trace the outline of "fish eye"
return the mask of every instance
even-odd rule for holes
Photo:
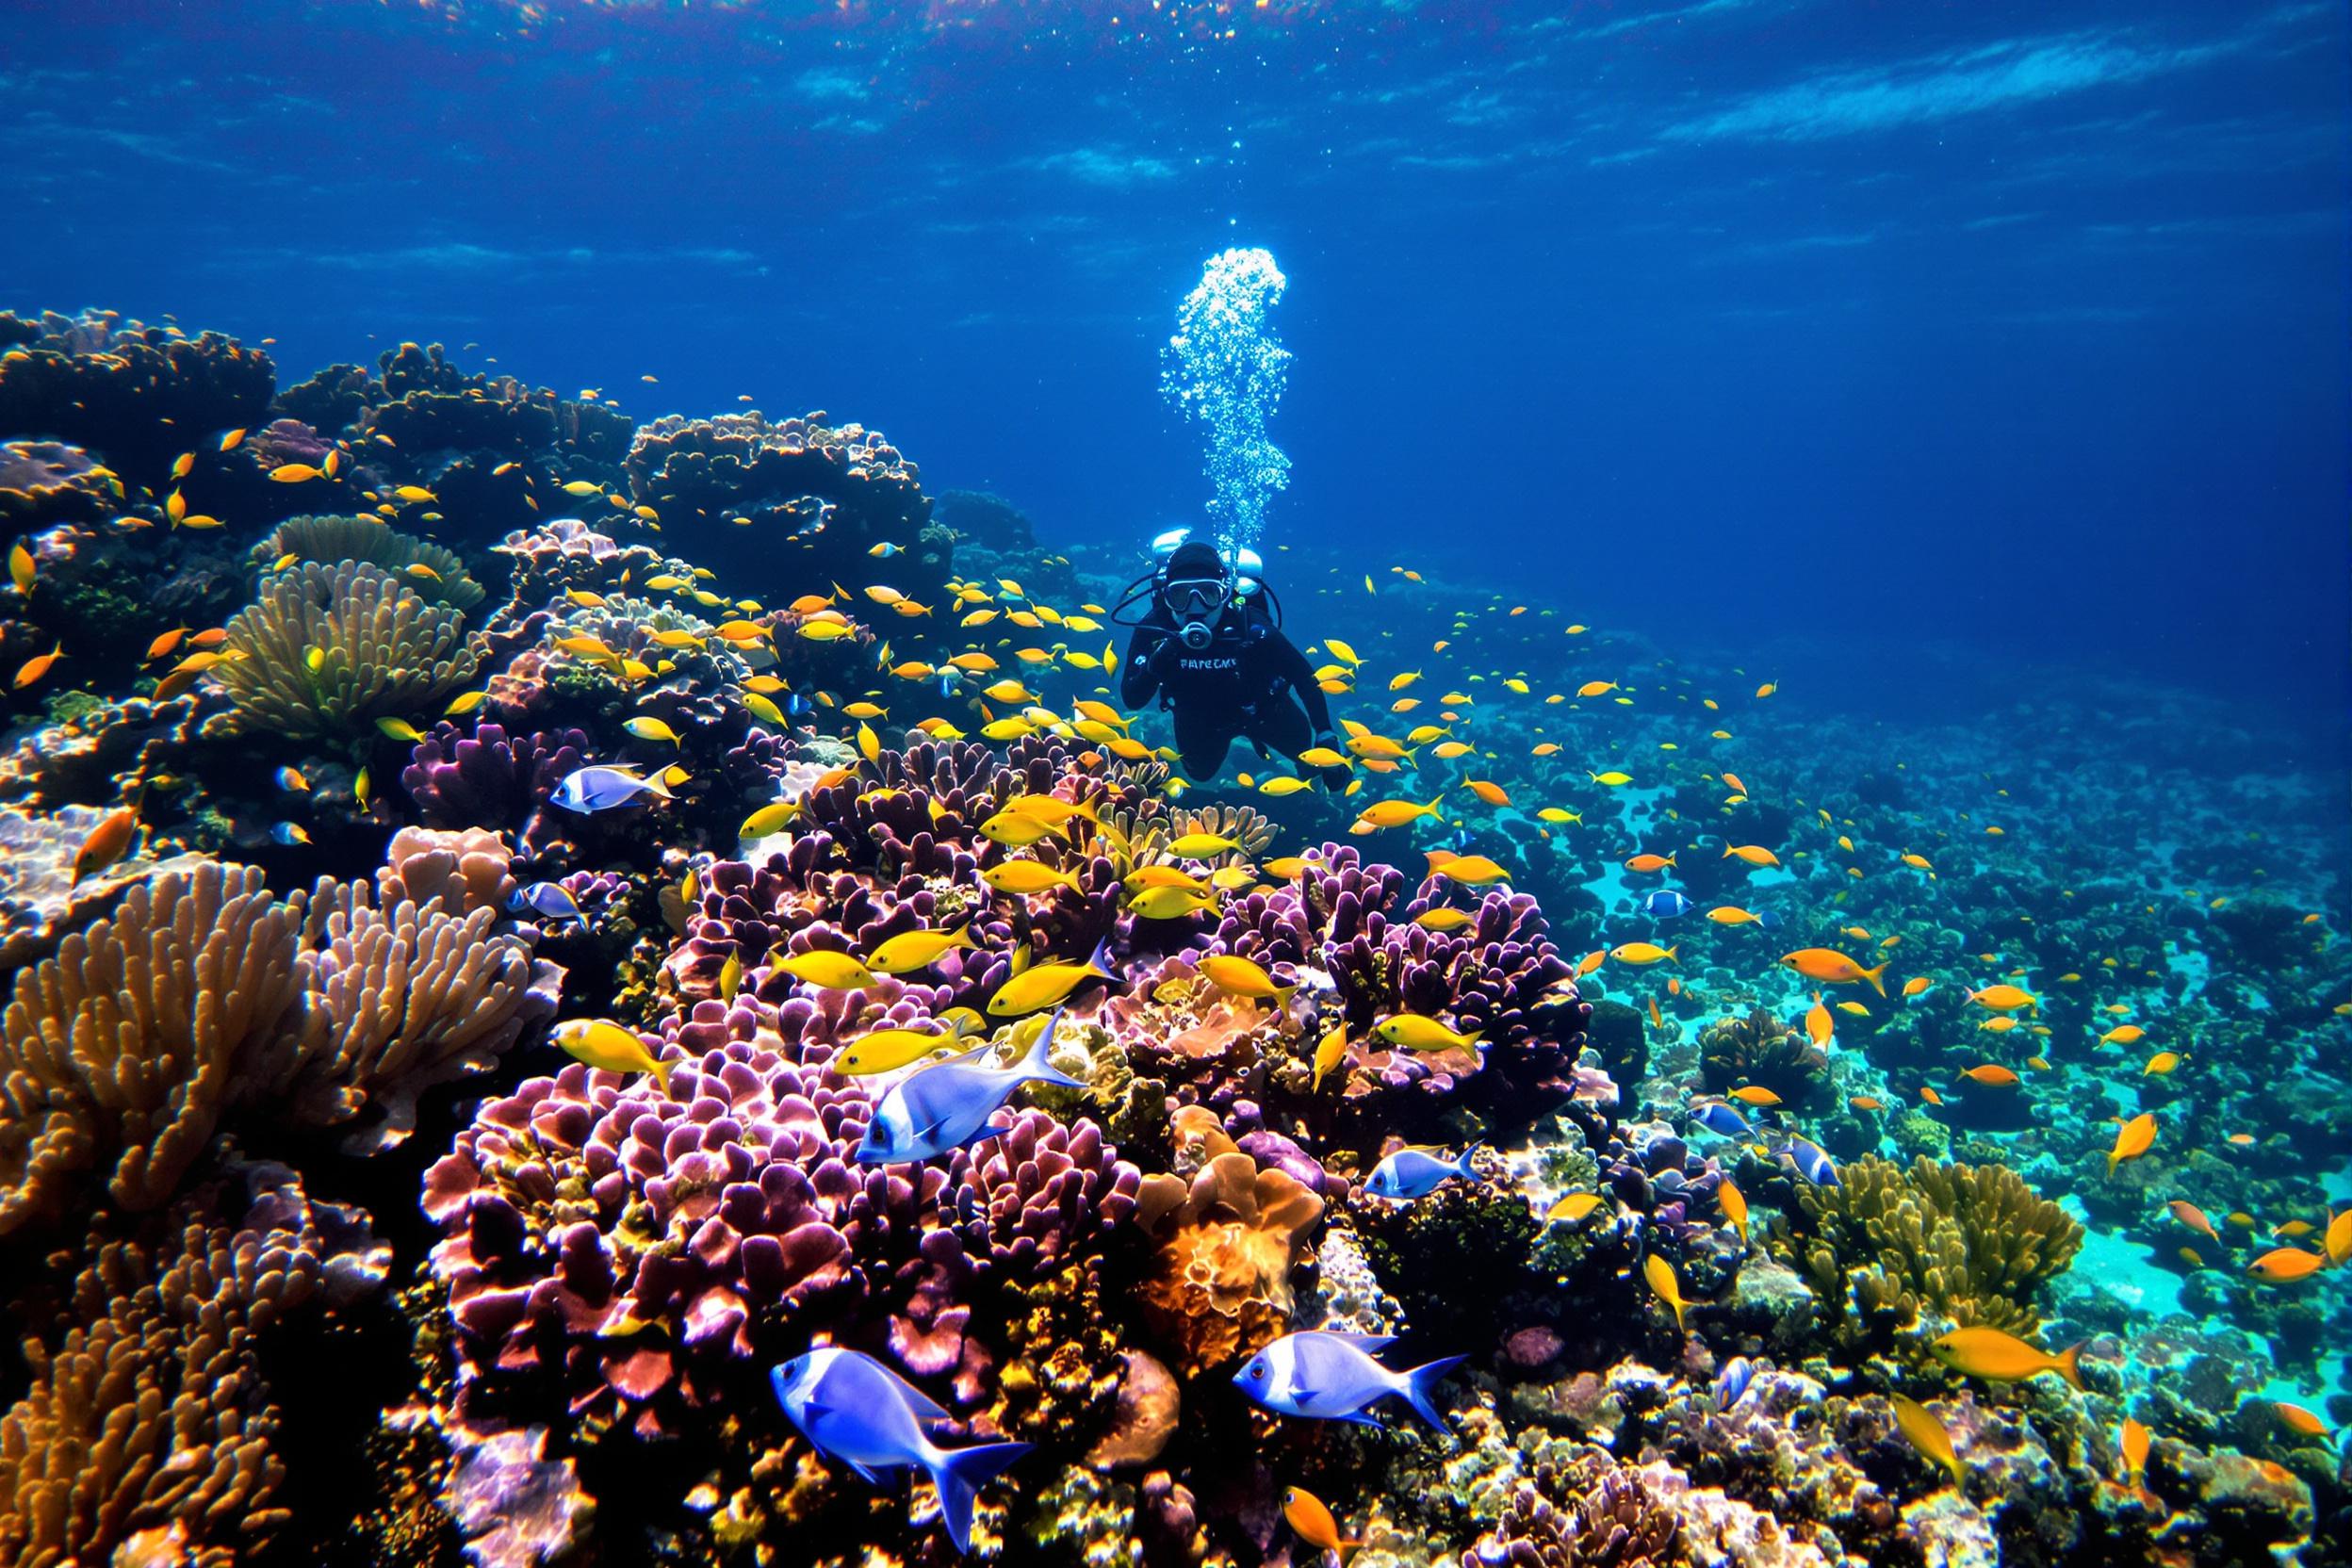
[[[1267,1374],[1267,1364],[1263,1358],[1257,1358],[1252,1361],[1248,1370],[1248,1375],[1254,1379],[1264,1379]]]

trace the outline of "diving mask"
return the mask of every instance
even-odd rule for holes
[[[1187,649],[1197,652],[1206,648],[1214,637],[1214,624],[1230,598],[1230,588],[1224,578],[1170,580],[1163,588],[1163,600],[1172,619],[1178,623],[1177,635]]]

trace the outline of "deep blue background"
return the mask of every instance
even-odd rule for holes
[[[1892,715],[1986,703],[2076,661],[2290,712],[2312,760],[2341,757],[2352,645],[2352,550],[2347,549],[2347,24],[2342,5],[1654,4],[1188,7],[951,5],[919,8],[266,4],[14,5],[0,93],[0,302],[22,309],[98,304],[276,341],[284,380],[410,338],[468,342],[533,384],[609,388],[635,413],[820,407],[881,427],[922,463],[930,485],[995,487],[1029,509],[1050,539],[1125,538],[1198,514],[1199,448],[1156,397],[1156,351],[1207,254],[1233,242],[1269,246],[1292,281],[1276,320],[1298,360],[1276,432],[1296,464],[1272,535],[1367,541],[1375,569],[1395,562],[1544,589],[1575,616],[1779,665],[1785,679]],[[1904,655],[1960,644],[1972,682]]]

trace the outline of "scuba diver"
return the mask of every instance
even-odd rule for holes
[[[1329,704],[1306,658],[1281,631],[1279,603],[1256,575],[1262,565],[1254,552],[1244,549],[1232,564],[1213,545],[1185,539],[1179,530],[1154,540],[1162,564],[1128,587],[1112,618],[1134,629],[1121,677],[1120,697],[1128,709],[1139,708],[1156,693],[1170,712],[1185,773],[1198,781],[1220,773],[1233,740],[1247,736],[1265,758],[1278,751],[1295,760],[1313,747],[1337,748]],[[1347,778],[1344,767],[1319,770],[1333,787]],[[1141,605],[1138,618],[1122,618]]]

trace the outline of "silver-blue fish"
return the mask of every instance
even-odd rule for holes
[[[1472,1158],[1481,1145],[1474,1143],[1455,1161],[1445,1161],[1414,1149],[1398,1150],[1380,1160],[1366,1182],[1365,1190],[1375,1197],[1394,1200],[1413,1200],[1428,1195],[1447,1179],[1456,1176],[1475,1183],[1480,1179],[1472,1166]]]
[[[1710,1101],[1693,1106],[1692,1119],[1710,1131],[1726,1137],[1743,1137],[1752,1135],[1753,1129],[1746,1119],[1725,1102]]]
[[[1716,1410],[1728,1411],[1740,1402],[1749,1389],[1754,1374],[1754,1364],[1744,1356],[1735,1356],[1720,1369],[1712,1388]]]
[[[871,1483],[883,1472],[919,1466],[930,1476],[939,1494],[943,1523],[957,1552],[968,1551],[976,1490],[1029,1451],[1028,1443],[993,1443],[950,1450],[941,1449],[926,1435],[929,1426],[949,1416],[944,1409],[868,1355],[850,1349],[829,1347],[810,1350],[772,1369],[771,1382],[787,1415],[811,1445],[827,1456],[848,1464]]]
[[[1836,1167],[1830,1156],[1818,1146],[1803,1138],[1791,1137],[1785,1152],[1803,1179],[1815,1185],[1835,1187],[1841,1184]]]
[[[1403,1399],[1442,1435],[1449,1431],[1431,1399],[1437,1381],[1466,1357],[1446,1357],[1400,1373],[1378,1364],[1370,1354],[1393,1342],[1395,1336],[1349,1334],[1324,1331],[1306,1331],[1284,1335],[1261,1349],[1236,1375],[1233,1381],[1260,1405],[1282,1413],[1311,1418],[1338,1420],[1381,1428],[1364,1408],[1390,1395]]]
[[[589,765],[568,774],[560,781],[551,796],[554,804],[576,813],[590,814],[630,805],[642,795],[669,798],[669,792],[659,784],[623,769],[602,765]]]
[[[1009,1070],[988,1066],[989,1045],[916,1070],[893,1085],[877,1106],[855,1156],[860,1164],[879,1164],[923,1161],[991,1135],[990,1119],[1022,1083],[1039,1082],[1084,1089],[1085,1084],[1051,1067],[1046,1055],[1062,1012],[1057,1009],[1022,1056]]]
[[[573,896],[557,882],[540,881],[519,888],[508,897],[507,907],[510,913],[534,913],[547,920],[566,919],[585,923],[585,917]]]

